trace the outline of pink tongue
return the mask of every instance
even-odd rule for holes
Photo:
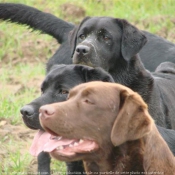
[[[33,140],[32,144],[30,148],[30,154],[34,155],[32,156],[37,156],[41,151],[42,153],[43,148],[45,144],[46,143],[48,142],[51,136],[50,134],[41,130],[39,130],[36,134]]]
[[[84,140],[84,142],[79,144],[79,145],[71,147],[68,146],[63,149],[59,150],[56,150],[55,154],[59,154],[58,153],[61,155],[66,156],[72,156],[76,154],[77,153],[85,153],[90,152],[94,150],[96,150],[100,147],[94,142],[89,140]],[[55,152],[51,153],[54,157],[54,153]]]
[[[73,140],[67,139],[63,139],[62,137],[62,139],[58,141],[59,140],[49,140],[49,142],[44,145],[43,151],[48,152],[50,152],[57,148],[59,146],[69,145],[70,144],[76,140],[71,139]]]
[[[67,145],[75,141],[75,140],[66,139],[56,140],[51,139],[50,140],[51,136],[52,135],[47,132],[40,130],[36,133],[36,134],[33,140],[32,144],[30,148],[30,154],[34,155],[32,156],[37,156],[39,153],[43,151],[50,152],[57,148],[59,146]]]

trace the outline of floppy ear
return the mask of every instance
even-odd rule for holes
[[[81,25],[76,26],[73,30],[69,32],[69,37],[68,37],[71,49],[71,56],[72,58],[76,47],[77,39],[77,34],[81,26],[84,22],[90,18],[91,17],[87,17],[85,18],[84,18],[80,24]]]
[[[122,19],[117,19],[117,23],[119,24],[121,28],[123,33],[122,34],[121,51],[123,58],[128,61],[135,55],[140,51],[147,41],[147,39],[145,35],[138,29],[127,21]]]
[[[111,75],[103,69],[99,67],[94,68],[84,65],[76,65],[75,67],[75,71],[78,72],[79,76],[80,74],[84,80],[84,82],[96,81],[111,82],[115,82]]]
[[[145,135],[150,132],[153,121],[148,112],[147,106],[141,97],[137,94],[138,93],[129,94],[126,90],[121,92],[120,98],[120,102],[122,103],[118,114],[112,128],[111,135],[111,140],[114,146],[117,146],[122,144],[128,141],[136,140],[143,137]]]
[[[175,74],[175,64],[171,62],[164,62],[162,63],[156,68],[155,72],[166,73]]]
[[[96,81],[111,82],[115,82],[111,75],[103,69],[99,67],[94,68],[89,70],[88,71],[86,75],[86,80],[87,82],[92,81]]]

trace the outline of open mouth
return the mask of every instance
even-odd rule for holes
[[[88,153],[96,151],[99,147],[97,143],[94,141],[86,139],[70,139],[64,138],[61,136],[56,135],[54,132],[50,132],[55,134],[53,135],[47,132],[40,130],[39,130],[37,134],[35,136],[33,140],[33,142],[30,148],[30,152],[33,156],[37,156],[41,151],[47,152],[52,154],[56,154],[60,156],[64,156],[69,157],[74,156],[77,154]]]

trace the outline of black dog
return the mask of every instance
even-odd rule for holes
[[[82,83],[91,81],[98,80],[109,82],[113,82],[113,78],[101,68],[95,68],[95,69],[87,66],[79,65],[55,65],[47,75],[41,86],[42,95],[41,96],[22,108],[21,111],[23,118],[24,123],[30,128],[33,129],[39,129],[43,130],[39,122],[39,108],[43,105],[52,103],[57,102],[65,101],[67,97],[68,91],[73,87],[77,85]],[[50,169],[50,158],[48,154],[43,152],[40,153],[38,157],[38,171],[42,174],[46,174],[46,171],[49,175]],[[83,173],[84,171],[83,167],[82,162],[74,162],[72,163],[67,163],[67,171],[72,173],[73,175],[73,172]]]
[[[160,73],[163,71],[158,71],[152,74],[145,69],[138,55],[142,48],[145,44],[147,40],[145,35],[135,27],[129,23],[125,20],[117,19],[106,17],[95,17],[93,18],[87,18],[81,23],[79,27],[72,32],[71,41],[72,44],[73,62],[77,64],[84,64],[92,66],[98,66],[103,68],[111,74],[114,79],[114,81],[124,85],[139,93],[143,98],[148,105],[150,114],[155,120],[158,125],[167,128],[171,129],[175,129],[175,105],[174,107],[175,99],[175,77],[172,73],[174,63],[171,63],[171,71],[167,67],[165,63],[162,69],[167,69],[167,73]]]
[[[47,64],[47,71],[49,71],[52,65],[59,64],[71,64],[72,62],[71,57],[71,53],[70,48],[68,42],[68,37],[69,33],[74,27],[74,25],[58,18],[51,14],[40,11],[35,8],[20,4],[6,3],[0,3],[0,19],[20,24],[26,25],[30,27],[35,30],[38,30],[42,32],[50,35],[54,37],[61,45],[54,55],[50,59]],[[147,37],[148,41],[147,43],[140,52],[140,56],[142,61],[147,69],[153,72],[157,66],[162,62],[166,60],[166,61],[175,62],[175,45],[172,43],[158,36],[149,33],[143,30],[144,35]],[[84,23],[86,20],[86,23],[93,27],[95,32],[95,26],[100,24],[104,26],[107,30],[112,35],[116,34],[114,38],[113,43],[116,45],[120,44],[120,41],[117,36],[117,32],[121,33],[120,28],[118,32],[115,25],[116,18],[86,18],[82,23],[84,27]],[[116,47],[109,47],[112,49],[111,52],[116,52],[116,56],[120,54]],[[111,36],[106,34],[104,37],[105,42],[110,44],[110,41],[108,40]],[[103,46],[107,48],[100,48],[101,50],[105,50],[109,48],[107,44]],[[101,35],[101,37],[104,33],[103,29]],[[84,35],[81,35],[82,40],[83,39]],[[85,37],[88,31],[85,33],[84,31]],[[115,62],[111,63],[111,64],[115,65]],[[109,57],[104,57],[105,60]],[[107,23],[102,23],[105,21]],[[100,32],[99,35],[100,37]]]
[[[68,92],[71,88],[81,83],[95,80],[99,80],[109,82],[113,82],[113,80],[111,76],[100,68],[96,68],[94,69],[90,67],[81,65],[55,65],[52,69],[47,75],[41,86],[42,95],[41,96],[30,103],[26,105],[21,109],[21,114],[22,112],[24,122],[28,127],[32,129],[36,129],[40,128],[42,131],[42,128],[39,122],[39,109],[42,105],[56,102],[60,102],[66,100]],[[175,145],[175,131],[173,130],[169,130],[158,126],[159,131],[164,138],[167,143],[174,154],[175,154],[174,143]],[[39,161],[40,172],[49,172],[50,170],[50,158],[47,153],[43,153],[38,157]],[[78,172],[83,174],[84,171],[82,163],[82,162],[77,161],[79,162],[67,163],[68,171],[72,173],[74,172]],[[44,160],[43,158],[44,155]]]

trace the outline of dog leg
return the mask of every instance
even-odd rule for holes
[[[73,174],[74,171],[75,174],[84,175],[86,174],[84,169],[83,162],[81,161],[77,161],[75,162],[70,162],[66,163],[67,169],[67,174],[71,174],[69,173]]]
[[[44,152],[42,152],[38,155],[37,160],[38,158],[38,171],[40,175],[50,175],[50,165],[51,159],[49,154]]]

